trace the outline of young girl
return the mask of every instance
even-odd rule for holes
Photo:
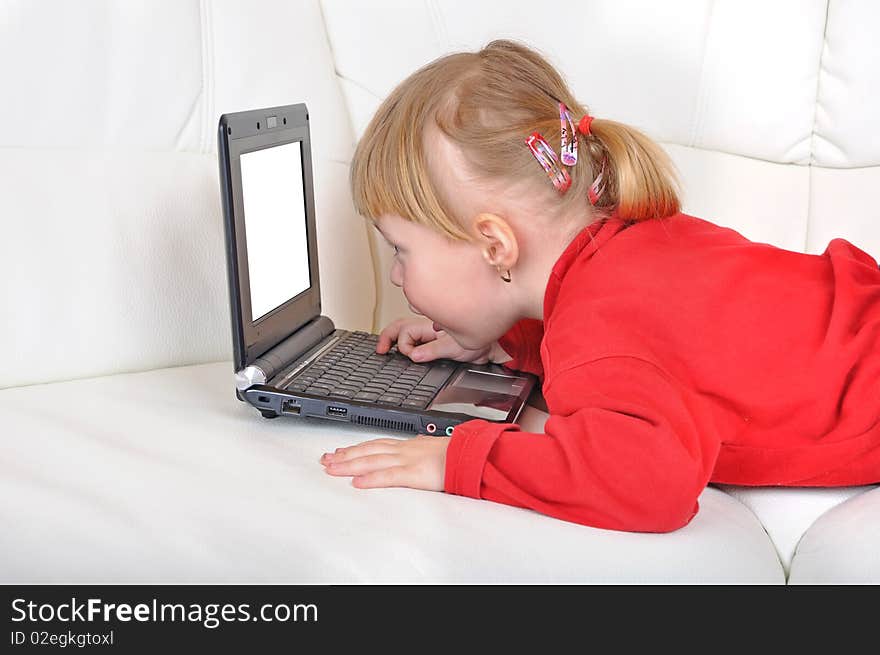
[[[880,272],[876,260],[841,238],[832,240],[822,255],[802,254],[747,240],[737,232],[680,212],[674,168],[661,148],[631,126],[589,115],[553,68],[535,52],[511,41],[494,41],[477,53],[458,53],[433,61],[400,84],[379,108],[355,151],[351,175],[355,204],[397,251],[390,276],[422,319],[395,321],[381,332],[378,352],[386,352],[392,343],[417,362],[442,357],[479,363],[490,361],[539,375],[549,414],[544,434],[525,433],[517,425],[471,420],[456,426],[451,437],[373,440],[321,457],[329,475],[352,476],[354,487],[402,486],[453,493],[523,507],[588,526],[629,531],[667,532],[686,525],[698,510],[697,498],[709,482],[743,485],[829,486],[880,483]]]

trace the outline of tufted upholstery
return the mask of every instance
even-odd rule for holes
[[[880,6],[867,0],[780,0],[775,3],[691,0],[671,6],[643,0],[581,2],[562,32],[558,14],[525,0],[490,1],[178,0],[121,3],[6,0],[0,6],[0,80],[6,93],[0,108],[0,197],[4,198],[0,342],[9,344],[0,373],[0,519],[16,528],[0,535],[0,581],[568,582],[785,582],[880,580],[877,533],[863,528],[880,506],[873,487],[828,490],[708,488],[693,524],[671,535],[628,535],[568,524],[515,508],[405,489],[359,491],[323,474],[316,460],[324,450],[380,435],[369,430],[264,419],[234,399],[215,138],[220,113],[306,101],[311,115],[323,311],[341,328],[375,330],[408,311],[405,299],[388,281],[389,252],[352,209],[347,177],[353,146],[379,102],[405,75],[445,52],[477,49],[493,38],[519,38],[547,54],[592,113],[633,124],[663,144],[683,175],[685,211],[781,247],[818,254],[833,237],[844,237],[873,254],[880,253],[880,211],[871,194],[880,182],[880,44],[867,26],[880,22]],[[547,415],[530,407],[523,421],[539,431]]]
[[[365,226],[353,211],[347,185],[348,165],[355,142],[336,80],[319,4],[259,0],[253,3],[168,0],[136,3],[90,2],[86,6],[57,0],[4,3],[0,33],[0,78],[11,102],[3,102],[0,132],[0,189],[5,202],[6,238],[0,241],[0,256],[4,262],[3,307],[15,308],[16,319],[0,323],[0,342],[15,344],[0,372],[0,387],[232,359],[216,151],[217,122],[221,113],[302,101],[316,108],[312,121],[316,205],[321,217],[318,235],[320,253],[333,252],[320,260],[325,312],[346,329],[370,329],[375,301],[374,278]]]

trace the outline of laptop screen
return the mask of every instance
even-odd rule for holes
[[[218,157],[225,236],[234,362],[237,371],[249,365],[269,350],[321,316],[321,293],[308,114],[306,105],[299,104],[223,114],[218,123]]]
[[[303,189],[301,143],[297,141],[241,154],[240,158],[245,231],[249,277],[252,321],[256,321],[309,288],[311,283],[306,226],[306,213]]]

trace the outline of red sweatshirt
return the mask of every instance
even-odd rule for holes
[[[504,366],[540,375],[549,414],[544,434],[524,433],[519,426],[472,419],[455,427],[447,452],[445,491],[527,508],[558,518],[600,528],[664,533],[685,526],[698,511],[697,497],[709,482],[743,485],[836,486],[880,483],[880,270],[875,259],[843,239],[833,239],[822,255],[810,255],[750,241],[737,232],[682,213],[631,225],[615,216],[585,228],[564,251],[552,270],[544,297],[543,320],[522,319],[499,342],[513,359]]]

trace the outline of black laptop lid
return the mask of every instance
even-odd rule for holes
[[[304,103],[221,115],[219,122],[218,153],[227,255],[227,268],[234,350],[235,369],[241,370],[297,330],[320,315],[321,309],[308,113]]]

